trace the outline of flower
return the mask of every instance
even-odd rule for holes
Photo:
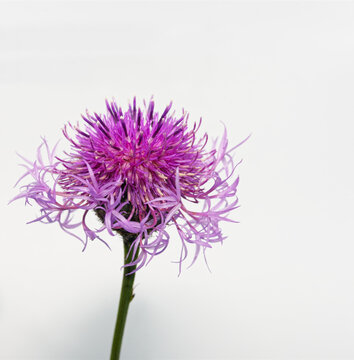
[[[21,187],[21,193],[12,200],[24,198],[26,202],[35,201],[40,207],[41,215],[33,221],[49,223],[57,222],[64,231],[78,238],[83,244],[85,249],[89,239],[98,239],[108,245],[99,235],[105,229],[111,236],[118,232],[130,243],[130,251],[140,252],[135,261],[127,265],[137,265],[137,270],[166,249],[171,239],[167,231],[167,225],[175,226],[182,243],[179,265],[186,259],[189,245],[194,245],[195,251],[192,263],[196,260],[201,249],[210,248],[213,243],[222,242],[224,238],[219,225],[220,221],[233,221],[226,216],[239,204],[236,194],[239,178],[233,175],[237,166],[233,161],[231,152],[245,141],[229,150],[226,129],[217,147],[215,142],[210,150],[206,149],[208,138],[207,133],[197,140],[197,133],[201,123],[194,123],[192,128],[188,127],[188,115],[184,110],[180,117],[171,111],[171,102],[160,115],[155,111],[153,99],[141,109],[136,107],[136,98],[124,113],[115,101],[106,101],[107,113],[103,115],[85,113],[83,126],[68,124],[63,129],[64,137],[71,142],[71,152],[59,157],[55,155],[56,147],[50,149],[45,138],[37,151],[37,160],[32,162],[22,157],[26,171],[19,181],[30,175],[32,181]],[[94,211],[103,224],[99,229],[92,229],[87,223],[86,218],[89,211]],[[77,235],[72,229],[82,227],[84,237]],[[74,220],[74,214],[81,212],[80,221]],[[44,162],[44,152],[48,158]]]

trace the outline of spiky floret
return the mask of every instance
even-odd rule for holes
[[[227,149],[226,129],[217,149],[215,143],[211,150],[205,150],[209,138],[206,134],[197,140],[197,134],[201,121],[188,128],[188,114],[184,111],[180,117],[170,112],[172,103],[167,106],[161,115],[155,111],[153,99],[142,109],[136,107],[136,98],[124,113],[115,101],[106,101],[107,113],[103,115],[87,113],[83,118],[85,127],[69,124],[63,128],[64,135],[71,143],[71,152],[61,157],[55,157],[55,148],[51,151],[44,139],[37,153],[37,161],[31,162],[25,159],[27,171],[20,180],[29,175],[34,179],[22,188],[22,192],[14,199],[25,198],[27,203],[31,199],[39,204],[42,215],[33,221],[58,222],[62,229],[80,239],[86,248],[88,240],[97,238],[102,241],[99,233],[106,229],[112,236],[116,231],[124,235],[131,234],[131,252],[141,250],[137,259],[138,269],[166,248],[170,239],[166,227],[169,223],[175,226],[182,242],[182,248],[179,261],[180,265],[187,255],[187,244],[195,244],[194,263],[201,249],[206,249],[216,242],[222,242],[224,238],[218,223],[223,220],[230,221],[227,217],[228,213],[237,207],[236,191],[239,179],[233,175],[238,164],[234,164],[231,153],[238,145],[232,149]],[[95,231],[87,225],[86,218],[90,210],[94,210],[104,225]],[[73,233],[72,229],[81,226],[86,235],[84,239]],[[82,210],[82,220],[74,224],[72,214]],[[201,205],[197,211],[190,208],[192,202]],[[46,150],[48,161],[43,162],[42,149]]]

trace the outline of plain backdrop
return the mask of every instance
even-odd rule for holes
[[[173,233],[170,248],[137,274],[134,300],[129,310],[122,359],[354,359],[354,233],[353,229],[354,173],[354,2],[338,2],[103,2],[8,1],[0,3],[1,231],[0,254],[0,358],[46,360],[108,359],[121,282],[122,246],[120,238],[107,236],[113,251],[94,241],[83,254],[80,242],[62,232],[57,225],[25,224],[39,214],[38,207],[24,206],[23,200],[7,206],[7,202],[18,193],[12,186],[23,171],[16,151],[33,160],[42,135],[52,144],[62,137],[61,130],[66,121],[76,122],[85,110],[104,112],[104,99],[113,97],[125,107],[135,94],[139,103],[153,95],[160,110],[172,99],[177,113],[183,108],[189,111],[191,120],[203,119],[203,127],[212,137],[221,136],[225,122],[231,144],[236,144],[252,133],[251,138],[236,152],[236,158],[244,161],[238,169],[241,178],[238,194],[242,206],[231,216],[241,224],[224,224],[225,243],[206,252],[211,274],[201,257],[189,270],[185,265],[180,278],[174,261],[179,258],[180,242]]]

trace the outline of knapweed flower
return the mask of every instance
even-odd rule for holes
[[[21,187],[21,193],[14,199],[25,198],[26,202],[35,201],[40,207],[41,215],[33,221],[49,223],[57,222],[63,230],[81,240],[85,248],[89,240],[102,239],[100,233],[105,229],[111,236],[119,232],[130,245],[130,251],[139,255],[129,265],[136,265],[138,269],[166,249],[170,240],[167,225],[175,226],[182,244],[179,263],[185,260],[190,244],[195,247],[192,263],[196,260],[199,252],[224,239],[219,225],[220,221],[233,221],[226,217],[237,205],[236,191],[239,180],[234,174],[236,166],[231,153],[238,145],[229,150],[225,128],[222,139],[208,148],[208,135],[204,135],[198,139],[197,135],[201,122],[188,126],[188,114],[183,111],[180,117],[170,110],[172,103],[160,114],[155,110],[153,99],[141,109],[137,107],[135,98],[125,113],[115,102],[106,102],[107,112],[103,115],[86,113],[81,125],[67,124],[62,131],[71,144],[71,152],[57,156],[44,139],[37,152],[37,160],[32,162],[25,159],[26,172],[20,180],[31,176],[31,182]],[[87,213],[94,210],[102,223],[98,229],[94,229],[87,224]],[[83,231],[81,236],[73,231],[80,226]],[[81,212],[79,220],[74,215]],[[45,152],[48,160],[44,161]]]

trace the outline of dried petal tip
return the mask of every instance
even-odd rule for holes
[[[187,247],[195,245],[194,263],[201,249],[209,248],[214,243],[224,241],[219,225],[220,221],[231,221],[226,216],[237,207],[236,191],[239,179],[234,174],[236,166],[230,152],[235,149],[227,150],[226,128],[219,145],[206,150],[208,138],[206,134],[196,140],[201,121],[188,128],[188,114],[183,111],[182,116],[178,118],[171,112],[172,102],[159,114],[152,99],[144,108],[137,108],[135,97],[125,114],[115,101],[106,101],[106,114],[90,113],[81,116],[84,121],[81,128],[69,124],[62,131],[71,144],[71,152],[63,158],[54,157],[45,140],[38,149],[37,160],[32,163],[26,160],[26,172],[20,180],[30,175],[32,181],[21,187],[22,191],[15,199],[25,198],[27,203],[32,199],[40,206],[41,216],[34,220],[47,223],[58,222],[64,231],[80,239],[86,248],[89,239],[104,241],[99,235],[105,229],[111,236],[118,232],[126,237],[130,233],[131,251],[141,250],[136,262],[138,269],[166,249],[170,240],[166,225],[174,225],[182,243],[179,264],[187,257]],[[94,211],[103,223],[99,230],[90,229],[86,221],[88,211]],[[76,227],[81,227],[85,235],[84,240],[74,232]],[[73,215],[81,212],[81,221],[73,222]],[[44,163],[42,151],[47,153],[48,162]]]

